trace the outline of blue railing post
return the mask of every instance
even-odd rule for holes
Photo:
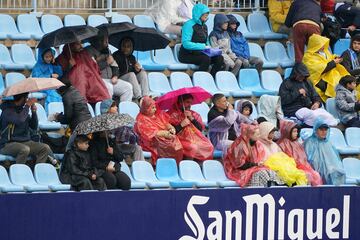
[[[37,0],[32,0],[32,4],[33,12],[36,13],[37,11]]]

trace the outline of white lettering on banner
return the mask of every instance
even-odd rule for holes
[[[191,197],[187,205],[186,213],[184,211],[184,219],[194,236],[184,235],[178,240],[202,240],[206,239],[211,240],[240,240],[242,239],[251,240],[255,239],[260,240],[264,239],[264,233],[265,225],[267,228],[267,239],[295,239],[299,240],[306,239],[343,239],[349,239],[350,201],[350,195],[343,195],[342,216],[339,208],[331,208],[324,212],[324,209],[316,209],[316,215],[314,220],[314,213],[315,209],[284,209],[286,201],[281,196],[277,205],[273,196],[269,194],[262,196],[258,194],[249,195],[242,197],[246,206],[246,214],[244,218],[241,211],[237,210],[233,211],[228,210],[224,212],[225,218],[220,211],[206,210],[208,218],[206,221],[210,223],[206,227],[195,206],[206,205],[210,198],[206,196],[201,196],[195,195]],[[253,225],[254,219],[253,215],[256,206],[255,226]],[[276,237],[275,235],[275,228],[276,222],[278,226]],[[256,238],[253,236],[254,226],[256,228]],[[243,218],[245,221],[245,233],[243,230]],[[323,233],[323,222],[325,222],[325,233]],[[285,233],[285,221],[287,221],[287,230]],[[267,208],[267,217],[265,214],[265,205]],[[225,238],[222,237],[225,232]]]

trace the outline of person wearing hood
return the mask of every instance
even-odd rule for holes
[[[250,56],[250,52],[248,43],[241,32],[237,30],[240,25],[240,23],[236,18],[235,16],[231,15],[227,15],[227,16],[229,20],[229,25],[227,30],[230,37],[231,45],[231,49],[234,54],[241,60],[243,69],[244,68],[248,68],[250,65],[254,65],[256,69],[257,69],[259,73],[262,71],[263,62],[260,58],[252,56]]]
[[[228,178],[238,183],[241,187],[252,186],[262,186],[266,187],[275,184],[284,184],[283,180],[280,180],[276,173],[264,165],[264,158],[266,154],[265,150],[259,139],[260,137],[259,126],[255,125],[241,124],[241,134],[231,145],[226,154],[224,160],[224,166],[225,172]]]
[[[274,96],[266,95],[266,94],[261,96],[258,102],[258,117],[261,118],[261,117],[266,119],[266,121],[268,121],[275,125],[277,128],[279,125],[279,121],[284,118],[284,114],[281,106],[281,98],[278,96]]]
[[[231,48],[230,37],[227,31],[228,27],[229,20],[226,15],[222,14],[216,14],[214,20],[214,26],[213,31],[209,34],[210,43],[213,48],[217,48],[221,49],[223,58],[224,58],[225,67],[225,71],[231,70],[232,73],[236,76],[237,76],[241,67],[242,63],[240,59],[232,52]]]
[[[41,47],[38,51],[38,59],[35,65],[32,70],[31,76],[35,78],[53,78],[60,79],[63,75],[61,67],[55,63],[55,50],[51,48],[47,48],[41,49]],[[47,111],[47,107],[50,102],[61,102],[62,100],[61,96],[55,91],[57,90],[43,90],[45,91],[41,91],[46,94],[45,103],[45,108]]]
[[[292,1],[293,0],[269,0],[268,2],[269,16],[270,23],[274,32],[289,34],[290,32],[290,28],[288,28],[285,24],[285,20],[289,11]]]
[[[220,71],[224,69],[224,58],[220,55],[211,57],[202,52],[204,49],[210,48],[208,38],[208,31],[207,26],[205,23],[208,19],[210,11],[206,5],[202,4],[196,4],[192,11],[192,19],[185,22],[185,23],[182,29],[182,45],[179,52],[179,58],[180,62],[190,64],[194,64],[199,66],[199,71],[208,71],[211,64],[213,65],[210,71],[211,75],[215,77],[216,72]]]
[[[282,108],[284,113],[285,117],[296,117],[295,113],[302,108],[308,108],[313,110],[321,107],[321,100],[319,96],[315,90],[313,86],[308,80],[310,74],[306,66],[302,63],[296,63],[288,79],[284,80],[281,84],[279,90],[279,95],[281,99]]]
[[[357,81],[355,77],[349,75],[342,78],[336,88],[336,99],[335,97],[336,108],[340,116],[340,121],[347,127],[360,127],[360,122],[359,115],[358,111],[360,110],[360,103],[357,97],[356,85]]]
[[[239,100],[236,111],[243,115],[246,118],[250,121],[256,121],[251,116],[251,115],[253,112],[253,104],[248,100]]]
[[[309,39],[308,46],[303,59],[303,63],[307,66],[310,74],[309,79],[312,83],[316,91],[324,102],[330,97],[335,97],[335,88],[341,78],[349,74],[347,70],[340,63],[342,62],[342,58],[332,54],[329,50],[329,44],[330,40],[328,38],[315,34],[313,34]]]
[[[336,149],[334,148],[329,140],[330,136],[330,132],[329,125],[324,123],[323,119],[319,118],[315,123],[313,128],[313,132],[312,136],[306,139],[304,143],[304,147],[308,158],[308,160],[315,170],[320,173],[324,184],[340,185],[345,183],[345,174],[342,162],[340,157]]]
[[[280,127],[281,137],[277,142],[278,145],[284,153],[291,157],[295,159],[296,165],[297,168],[305,172],[309,183],[313,186],[322,185],[322,180],[318,172],[314,170],[308,161],[303,145],[297,140],[299,139],[300,127],[295,122],[282,120],[280,123]]]
[[[342,56],[343,60],[341,63],[347,70],[351,75],[355,77],[360,80],[359,78],[360,76],[360,34],[357,34],[351,38],[351,40],[350,45],[348,49],[342,53],[341,58]]]
[[[265,152],[264,156],[263,161],[265,161],[273,154],[280,152],[282,152],[279,146],[273,141],[275,136],[275,133],[277,130],[276,126],[273,123],[266,121],[263,122],[259,124],[260,137],[259,141],[263,146]]]

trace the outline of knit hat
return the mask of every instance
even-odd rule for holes
[[[103,114],[107,113],[113,104],[115,102],[111,99],[105,99],[107,100],[103,100],[100,105],[100,113]]]

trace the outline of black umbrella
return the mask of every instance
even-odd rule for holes
[[[106,32],[106,33],[108,36],[126,31],[130,31],[136,29],[137,27],[137,26],[131,23],[126,22],[123,22],[119,23],[108,23],[102,24],[96,27],[99,31],[100,32]]]
[[[109,43],[115,47],[119,47],[119,43],[125,38],[131,38],[134,42],[134,50],[141,51],[145,51],[157,49],[163,49],[169,44],[170,40],[165,34],[159,32],[152,28],[145,28],[137,27],[136,29],[127,31],[120,32],[109,36]]]
[[[55,47],[59,46],[63,44],[67,44],[79,41],[82,41],[89,38],[96,36],[98,32],[98,29],[90,26],[84,25],[80,25],[82,26],[74,26],[64,27],[51,32],[44,35],[38,45],[38,48],[44,48]]]

